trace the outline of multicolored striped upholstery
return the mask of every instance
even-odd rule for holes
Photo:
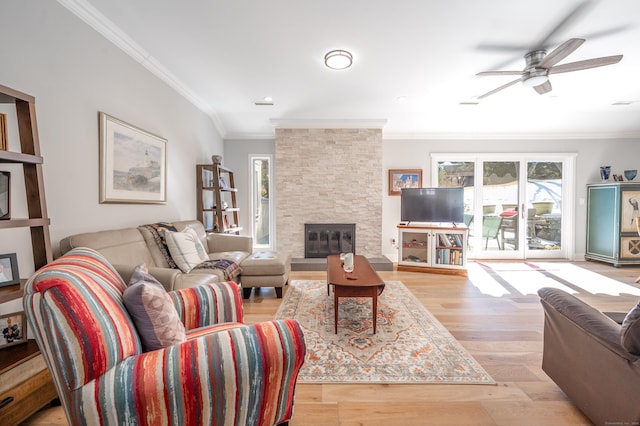
[[[135,328],[123,304],[122,295],[126,284],[101,255],[91,249],[77,248],[37,271],[26,285],[24,303],[29,324],[46,359],[70,424],[115,425],[275,425],[289,420],[292,416],[295,385],[306,351],[302,330],[295,320],[271,321],[248,326],[242,324],[242,301],[237,284],[228,282],[181,290],[171,295],[188,330],[186,342],[144,354]]]

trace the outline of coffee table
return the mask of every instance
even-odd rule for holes
[[[334,289],[334,312],[335,332],[337,335],[338,323],[338,310],[340,297],[372,297],[373,331],[376,334],[377,298],[384,290],[385,284],[365,257],[361,255],[354,255],[354,270],[350,273],[346,273],[343,269],[343,265],[339,255],[329,255],[327,258],[327,287],[328,293],[332,285]]]

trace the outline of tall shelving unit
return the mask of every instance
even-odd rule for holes
[[[0,150],[0,167],[4,164],[16,164],[21,166],[25,185],[25,194],[28,213],[28,218],[12,218],[8,220],[0,220],[0,231],[15,228],[29,228],[30,232],[34,267],[35,271],[53,260],[49,228],[50,220],[47,214],[42,164],[43,160],[40,150],[35,111],[35,98],[0,84],[0,104],[15,104],[18,131],[20,143],[20,152]],[[57,397],[57,393],[36,342],[31,340],[26,343],[2,349],[0,360],[0,419],[3,424],[18,424]],[[24,280],[19,285],[0,287],[0,303],[5,303],[22,297]]]
[[[197,190],[197,209],[198,219],[204,224],[206,232],[238,234],[243,230],[239,225],[239,209],[237,205],[235,181],[233,172],[219,164],[198,164],[196,168]]]

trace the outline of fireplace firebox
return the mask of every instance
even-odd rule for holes
[[[345,253],[350,252],[355,253],[355,238],[356,224],[305,224],[305,258],[324,258],[331,254]]]

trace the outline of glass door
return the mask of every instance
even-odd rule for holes
[[[563,237],[562,232],[563,226],[563,182],[564,172],[563,161],[527,161],[527,168],[526,219],[525,217],[526,243],[527,257],[555,257],[553,253],[563,253]]]
[[[468,257],[490,259],[563,258],[570,258],[572,251],[568,248],[573,247],[573,230],[568,224],[573,221],[563,219],[572,215],[574,202],[573,177],[575,154],[476,154],[472,157],[458,154],[433,154],[432,159],[437,176],[431,178],[438,181],[435,186],[463,186],[465,190],[465,223],[469,226]]]

